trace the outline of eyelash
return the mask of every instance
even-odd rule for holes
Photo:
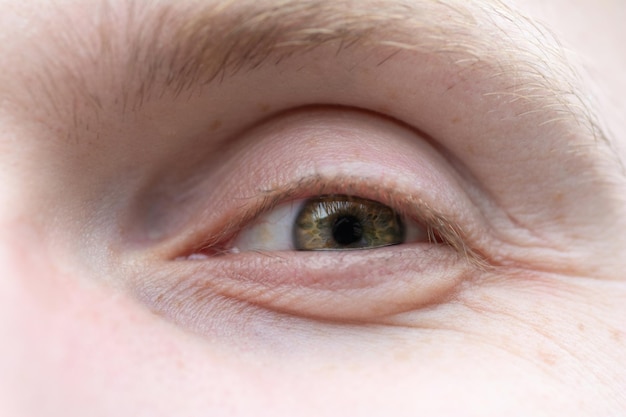
[[[184,254],[182,258],[193,259],[205,256],[216,256],[232,254],[230,245],[236,238],[242,230],[261,216],[280,205],[294,201],[329,194],[336,194],[352,196],[374,200],[390,207],[401,216],[422,225],[426,230],[431,243],[448,245],[471,259],[480,259],[466,244],[462,230],[443,215],[430,208],[424,201],[411,195],[402,194],[390,186],[373,185],[367,180],[351,178],[325,178],[321,176],[306,177],[286,187],[266,190],[259,190],[259,196],[250,198],[251,203],[247,202],[238,215],[230,216],[228,221],[220,227],[218,233],[213,233],[199,244],[194,246]]]

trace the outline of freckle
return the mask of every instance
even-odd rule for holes
[[[213,121],[210,127],[211,130],[214,131],[218,129],[222,126],[222,121],[218,119],[217,119]]]
[[[556,192],[553,197],[554,201],[555,202],[559,203],[563,201],[564,197],[564,194],[561,192]]]
[[[309,138],[311,139],[307,139],[306,142],[307,147],[310,148],[314,147],[318,145],[319,141],[317,138]]]
[[[393,355],[394,359],[398,362],[406,362],[410,360],[412,356],[410,351],[408,350],[396,350]]]
[[[611,331],[612,339],[619,343],[622,343],[623,333],[616,329],[614,329]]]
[[[265,103],[258,103],[258,107],[260,111],[264,113],[269,111],[271,107],[270,106],[269,104]]]
[[[396,90],[391,89],[387,91],[387,95],[390,99],[395,100],[398,98],[398,94]]]
[[[451,124],[458,124],[461,120],[461,118],[459,117],[455,117],[451,120]]]
[[[582,333],[586,332],[585,331],[585,327],[583,323],[579,323],[577,327],[578,327],[578,330]]]
[[[539,351],[538,354],[540,359],[545,363],[550,366],[554,366],[555,365],[557,360],[557,356],[555,354],[543,351]]]

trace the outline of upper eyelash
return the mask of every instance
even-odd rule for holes
[[[461,227],[442,214],[433,209],[420,199],[404,196],[399,198],[397,192],[388,187],[375,186],[353,179],[340,178],[336,179],[324,177],[318,175],[304,178],[287,186],[274,189],[258,190],[259,196],[250,197],[252,203],[243,208],[243,214],[224,225],[219,233],[210,236],[194,247],[188,252],[187,256],[195,253],[211,251],[215,254],[230,253],[226,248],[227,244],[248,224],[263,214],[271,210],[277,206],[297,199],[326,194],[351,195],[378,201],[389,206],[401,215],[411,219],[421,224],[426,228],[429,238],[433,242],[441,241],[450,246],[472,263],[479,267],[486,267],[487,263],[484,257],[467,245],[465,235]]]

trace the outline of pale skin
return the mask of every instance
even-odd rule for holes
[[[191,1],[66,0],[57,2],[1,0],[0,9],[0,416],[289,416],[390,415],[465,416],[618,416],[626,414],[626,132],[625,2],[619,1],[518,0],[506,5],[490,0],[381,2]],[[439,231],[435,243],[421,238],[399,246],[346,252],[299,252],[282,249],[270,232],[249,233],[258,222],[291,202],[330,192],[377,200]],[[260,236],[272,242],[271,250],[238,250]]]

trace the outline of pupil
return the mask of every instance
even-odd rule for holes
[[[360,241],[363,235],[363,228],[361,222],[354,216],[342,216],[333,223],[332,234],[335,241],[340,245],[349,245],[354,243]]]

